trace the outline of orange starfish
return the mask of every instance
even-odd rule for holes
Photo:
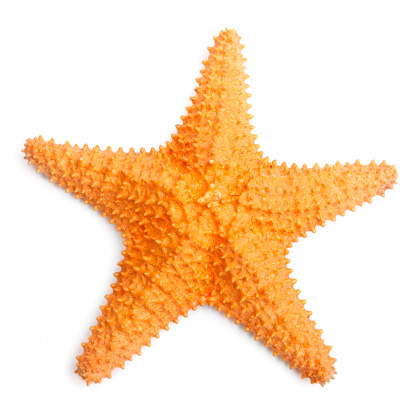
[[[129,152],[72,147],[44,141],[42,137],[27,140],[24,151],[29,162],[56,182],[107,216],[122,234],[126,246],[112,294],[106,296],[107,301],[87,343],[82,344],[84,352],[78,359],[77,372],[87,383],[98,382],[137,353],[173,321],[177,323],[179,316],[206,303],[217,308],[255,334],[255,339],[261,341],[313,382],[324,384],[333,378],[335,359],[329,356],[330,347],[325,345],[318,330],[293,285],[297,282],[289,277],[287,250],[301,236],[341,214],[393,187],[397,174],[393,166],[371,164],[363,167],[360,163],[311,168],[281,165],[262,157],[251,131],[247,87],[239,38],[234,30],[225,30],[216,38],[198,84],[193,102],[172,140],[158,150]]]

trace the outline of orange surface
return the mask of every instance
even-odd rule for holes
[[[107,301],[87,343],[83,344],[84,352],[78,359],[77,372],[87,383],[98,382],[138,353],[172,321],[203,304],[214,306],[255,334],[255,339],[262,342],[312,381],[323,385],[333,377],[335,359],[329,356],[330,347],[325,345],[318,330],[294,287],[295,281],[289,277],[287,249],[305,233],[366,201],[392,187],[397,175],[394,166],[349,164],[313,168],[279,165],[262,157],[251,131],[247,87],[239,38],[234,30],[224,30],[215,40],[201,77],[193,102],[172,140],[157,151],[116,151],[56,144],[53,140],[46,142],[41,137],[27,140],[24,151],[29,162],[75,196],[110,218],[125,239],[124,257]]]

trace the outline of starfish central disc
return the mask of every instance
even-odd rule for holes
[[[196,89],[196,95],[171,140],[157,151],[116,151],[56,144],[53,140],[46,142],[41,137],[27,140],[24,151],[28,160],[54,181],[109,218],[123,234],[125,249],[111,294],[106,296],[107,301],[87,343],[82,344],[84,351],[78,359],[77,372],[89,384],[110,376],[114,368],[121,367],[163,330],[190,310],[206,303],[223,311],[272,350],[313,382],[323,385],[333,377],[335,359],[329,356],[330,347],[325,345],[318,330],[294,287],[287,264],[288,248],[307,232],[364,202],[392,187],[398,174],[393,166],[360,163],[312,168],[280,165],[262,158],[251,131],[247,87],[239,38],[234,30],[225,30],[216,38]]]

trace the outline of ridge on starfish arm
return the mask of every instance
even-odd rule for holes
[[[106,296],[107,301],[87,343],[82,344],[84,351],[78,359],[77,372],[87,383],[98,382],[135,355],[173,321],[177,324],[179,316],[206,303],[242,324],[267,346],[313,382],[324,384],[333,378],[335,359],[329,356],[330,347],[325,345],[315,325],[293,285],[297,282],[289,277],[287,250],[299,237],[341,214],[393,187],[397,174],[393,166],[360,163],[312,168],[280,165],[263,158],[251,130],[247,88],[240,39],[235,31],[226,29],[216,38],[196,89],[196,95],[171,140],[157,151],[116,151],[56,144],[53,139],[46,143],[41,137],[27,140],[24,151],[29,162],[64,188],[109,218],[123,234],[125,249],[111,294]]]

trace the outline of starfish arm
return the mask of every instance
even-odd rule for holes
[[[344,215],[347,210],[354,211],[356,206],[362,206],[363,202],[371,203],[372,198],[377,195],[384,196],[385,190],[393,188],[397,178],[397,172],[394,166],[389,166],[384,162],[377,166],[374,161],[367,165],[361,165],[358,160],[354,165],[347,164],[343,165],[339,163],[331,167],[327,166],[321,169],[317,167],[310,169],[305,167],[301,169],[289,169],[288,174],[290,178],[293,197],[290,198],[291,206],[290,206],[292,222],[299,231],[299,235],[304,236],[306,231],[314,231],[317,224],[323,226],[326,220],[335,220],[335,216]]]
[[[84,351],[82,355],[78,357],[77,372],[88,385],[92,382],[99,383],[105,377],[111,378],[111,372],[117,367],[124,368],[125,360],[131,360],[134,354],[141,355],[141,347],[146,346],[151,347],[151,338],[158,337],[161,329],[168,330],[170,322],[178,323],[178,318],[181,314],[186,317],[189,310],[196,308],[198,301],[195,290],[185,277],[178,272],[183,269],[175,259],[159,264],[160,258],[146,249],[128,248],[124,253],[125,259],[120,263],[121,271],[115,274],[118,281],[110,286],[114,289],[112,294],[106,296],[107,304],[101,307],[102,315],[97,318],[97,325],[90,328],[92,333],[87,343],[82,344]]]
[[[226,29],[216,38],[214,46],[208,48],[210,53],[208,59],[203,62],[205,68],[201,71],[202,77],[197,80],[196,96],[191,98],[193,105],[187,108],[188,114],[182,117],[182,124],[177,126],[177,134],[172,135],[172,142],[168,142],[167,146],[173,157],[178,157],[182,163],[187,163],[203,168],[213,161],[217,164],[231,165],[245,171],[251,167],[250,163],[257,163],[261,156],[257,150],[259,146],[253,142],[258,138],[252,132],[253,126],[249,124],[252,117],[248,112],[251,105],[246,102],[251,95],[245,91],[249,87],[245,82],[248,77],[244,72],[244,62],[246,61],[241,52],[244,46],[240,44],[240,38],[235,31]]]
[[[223,274],[219,297],[216,301],[219,310],[224,310],[227,317],[234,317],[236,324],[243,323],[246,331],[253,331],[256,340],[262,340],[265,345],[273,350],[273,355],[280,355],[282,359],[288,361],[291,369],[296,367],[302,374],[302,378],[308,377],[312,383],[319,382],[322,386],[332,378],[335,371],[334,365],[335,359],[328,355],[332,347],[325,345],[321,337],[322,331],[315,328],[315,322],[309,319],[311,313],[304,309],[305,301],[298,298],[300,291],[293,288],[296,280],[288,278],[291,270],[283,266],[283,262],[274,258],[272,263],[273,271],[268,271],[269,259],[255,269],[239,258],[233,259],[230,254],[227,263],[227,273]]]
[[[66,192],[75,192],[75,198],[83,198],[86,204],[94,204],[94,210],[103,209],[105,215],[111,214],[115,207],[117,194],[115,194],[115,189],[119,189],[132,178],[137,179],[149,179],[157,173],[159,168],[163,170],[167,167],[165,163],[160,163],[161,154],[152,150],[148,153],[142,149],[138,154],[131,149],[127,154],[120,149],[115,153],[109,148],[103,151],[96,147],[91,149],[86,145],[82,148],[71,146],[68,142],[63,145],[55,143],[53,139],[46,141],[41,137],[33,139],[28,139],[25,144],[24,152],[30,164],[35,164],[37,172],[41,172],[50,177],[50,182],[57,182],[59,186],[64,187]],[[158,169],[154,166],[158,164]]]
[[[396,183],[397,172],[394,166],[388,166],[384,162],[379,165],[372,162],[368,165],[361,165],[358,160],[354,165],[337,163],[333,166],[327,166],[321,169],[317,164],[310,169],[305,166],[300,169],[294,164],[290,169],[286,165],[276,166],[273,162],[267,171],[253,180],[243,197],[244,204],[272,215],[274,229],[280,233],[288,236],[289,241],[296,241],[298,236],[306,237],[306,231],[315,231],[315,225],[324,226],[327,219],[334,221],[337,215],[344,215],[346,210],[354,211],[357,205],[361,206],[365,202],[371,202],[372,197],[376,195],[382,195]]]

